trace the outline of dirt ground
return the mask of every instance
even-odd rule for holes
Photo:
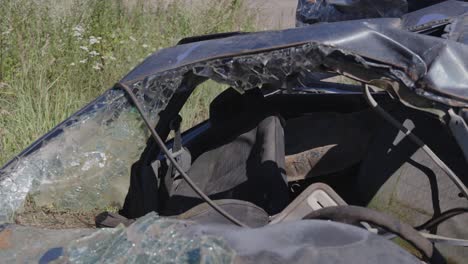
[[[298,0],[245,0],[252,8],[256,8],[260,11],[259,17],[261,18],[260,25],[264,29],[279,29],[290,28],[295,26],[295,11],[297,4]]]
[[[95,216],[103,211],[101,210],[94,210],[85,212],[65,210],[60,210],[50,207],[37,206],[30,197],[27,197],[23,209],[15,215],[15,223],[21,225],[39,227],[53,229],[82,228],[95,228]]]

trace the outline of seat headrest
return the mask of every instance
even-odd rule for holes
[[[232,88],[229,88],[220,94],[211,102],[209,112],[210,110],[210,122],[213,124],[221,123],[224,121],[230,120],[235,117],[243,115],[247,113],[251,114],[255,114],[257,110],[261,110],[263,101],[263,95],[259,89],[254,89],[247,91],[243,94],[241,94]]]
[[[229,88],[220,94],[211,102],[209,111],[211,123],[216,123],[220,122],[224,119],[230,119],[234,114],[239,112],[239,109],[242,109],[242,95],[233,88]]]

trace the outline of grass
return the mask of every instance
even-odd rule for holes
[[[212,100],[220,93],[224,90],[228,88],[228,86],[219,84],[211,80],[209,80],[204,83],[198,86],[193,92],[181,110],[180,113],[183,119],[181,126],[181,130],[184,131],[205,120],[206,120],[209,115],[209,105]]]
[[[110,87],[147,56],[156,50],[176,44],[182,37],[220,32],[243,30],[247,31],[254,30],[254,14],[249,12],[241,0],[207,0],[205,5],[190,6],[177,0],[170,1],[118,0],[111,1],[91,0],[2,0],[0,6],[0,114],[0,166],[68,116]],[[222,87],[213,89],[198,89],[186,108],[182,112],[185,120],[198,121],[206,117],[207,104]],[[190,127],[191,123],[185,123],[184,127]],[[206,83],[205,87],[215,85]]]

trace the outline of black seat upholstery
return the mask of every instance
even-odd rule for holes
[[[192,164],[188,174],[195,183],[208,195],[213,199],[236,199],[250,202],[262,208],[270,214],[279,213],[288,203],[288,191],[285,173],[284,132],[280,117],[270,113],[264,105],[263,96],[256,89],[242,95],[232,89],[228,89],[217,97],[210,106],[210,119],[211,127],[186,145],[192,156]],[[203,202],[198,196],[183,180],[174,188],[166,186],[168,190],[173,190],[169,199],[163,208],[163,215],[173,215],[180,214]]]

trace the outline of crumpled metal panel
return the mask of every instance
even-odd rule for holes
[[[429,0],[419,1],[421,0],[386,0],[382,1],[364,0],[298,0],[298,5],[296,11],[296,26],[300,27],[322,22],[332,22],[373,18],[387,18],[392,17],[396,18],[401,17],[403,26],[407,28],[418,26],[432,22],[451,18],[463,14],[466,10],[466,4],[461,1]],[[406,14],[409,10],[410,14]]]
[[[456,41],[461,43],[468,44],[468,14],[464,14],[456,18],[452,24],[450,26],[447,31],[448,31],[448,38]],[[468,7],[468,2],[467,4],[467,9]]]
[[[441,49],[428,71],[426,82],[429,87],[443,87],[444,93],[453,94],[464,95],[468,96],[468,92],[465,85],[468,84],[468,61],[464,60],[463,58],[466,51],[456,46],[448,45]]]
[[[418,7],[418,5],[423,6],[429,5],[431,6],[424,8],[420,9],[413,12],[406,14],[402,17],[402,23],[404,28],[409,28],[421,26],[425,24],[428,24],[442,20],[450,20],[467,12],[468,12],[468,4],[464,1],[458,1],[450,0],[446,1],[440,0],[430,0],[424,1],[414,0],[410,2],[413,6],[412,8]],[[430,5],[431,2],[442,2],[434,5]]]
[[[341,73],[349,73],[358,74],[363,80],[388,78],[401,82],[413,92],[401,96],[402,100],[410,104],[419,102],[415,98],[421,97],[432,100],[438,96],[446,98],[437,101],[450,106],[466,106],[468,102],[468,83],[462,82],[457,84],[460,89],[450,89],[452,84],[448,79],[463,80],[464,76],[458,76],[467,72],[466,65],[457,61],[468,61],[468,46],[447,39],[419,34],[407,31],[402,19],[392,18],[380,18],[382,19],[362,20],[341,22],[311,25],[312,26],[278,31],[273,31],[239,35],[221,39],[217,39],[186,44],[159,51],[150,57],[126,76],[121,82],[130,85],[149,76],[170,70],[186,67],[192,68],[197,64],[205,64],[209,61],[218,60],[228,61],[232,58],[252,54],[295,47],[308,44],[339,50],[343,54],[336,57],[336,62],[324,66],[320,71],[326,70]],[[449,78],[442,78],[438,83],[430,81],[438,78],[437,71],[433,71],[431,67],[437,65],[443,61],[443,66],[450,62],[452,71]],[[366,67],[356,66],[355,57],[359,57],[367,61]],[[459,7],[464,11],[464,3],[456,1],[450,1],[453,9]],[[456,51],[457,59],[451,57],[444,50]],[[380,72],[382,65],[392,72],[390,76],[386,76],[387,70]],[[288,78],[294,78],[291,74]]]
[[[406,0],[385,0],[381,1],[369,0],[299,0],[296,12],[296,26],[308,26],[308,25],[320,22],[332,22],[368,18],[391,17],[399,17],[408,11],[408,4]]]

